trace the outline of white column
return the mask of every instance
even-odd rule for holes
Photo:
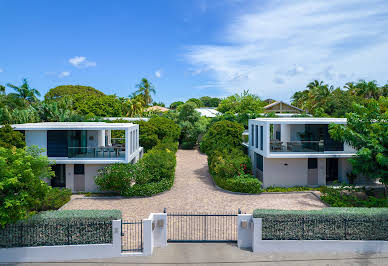
[[[105,146],[105,130],[99,130],[98,133],[98,146]]]
[[[154,224],[153,235],[153,247],[166,247],[167,245],[167,214],[165,213],[154,213],[152,214],[153,218],[152,219]]]
[[[73,193],[74,191],[74,164],[66,164],[65,167],[65,172],[66,184],[66,188],[70,189]]]
[[[112,241],[114,252],[115,254],[116,252],[118,257],[119,256],[121,255],[121,238],[122,240],[121,233],[121,220],[113,220],[112,223]]]
[[[128,163],[129,161],[129,151],[130,145],[129,130],[127,127],[125,130],[125,162]]]
[[[253,226],[252,214],[238,214],[237,221],[237,237],[238,247],[241,248],[251,248],[252,246]]]
[[[252,250],[253,252],[257,252],[260,250],[260,246],[262,239],[262,218],[253,218],[253,222],[252,241]]]

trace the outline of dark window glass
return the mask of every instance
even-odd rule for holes
[[[308,169],[316,169],[317,167],[318,162],[317,164],[317,158],[308,158]]]
[[[263,126],[260,126],[260,149],[263,150]]]
[[[74,167],[74,174],[78,175],[82,175],[85,174],[84,165],[85,164],[75,164]]]
[[[258,148],[258,127],[259,126],[255,125],[255,148]]]
[[[262,171],[263,173],[263,156],[259,155],[261,154],[256,154],[256,168]]]
[[[66,130],[50,130],[48,131],[47,132],[47,156],[50,157],[68,157],[68,135]]]
[[[55,174],[56,175],[52,178],[51,179],[51,186],[54,187],[66,187],[66,180],[65,165],[63,164],[55,164],[57,165],[52,165],[51,167]]]
[[[254,125],[251,125],[251,135],[250,133],[251,146],[254,146]]]

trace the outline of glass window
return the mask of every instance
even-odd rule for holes
[[[258,148],[258,127],[259,126],[255,125],[255,148]]]
[[[318,162],[317,164],[317,158],[308,158],[308,169],[316,169],[317,167]]]
[[[261,154],[256,154],[256,168],[262,171],[263,173],[263,156],[259,155]]]
[[[85,174],[84,165],[85,164],[74,164],[74,174],[77,175],[81,175]]]
[[[263,150],[263,126],[260,126],[260,150]]]
[[[251,125],[251,135],[250,133],[251,146],[254,146],[254,125]]]

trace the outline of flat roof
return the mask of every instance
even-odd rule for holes
[[[10,125],[16,130],[105,130],[103,129],[117,130],[124,129],[132,127],[137,125],[130,123],[117,123],[95,122],[43,122],[39,123],[35,123],[17,124]]]
[[[277,118],[257,118],[252,120],[263,122],[272,123],[293,124],[329,124],[331,123],[344,124],[348,123],[346,118],[323,118],[303,117],[279,117]]]

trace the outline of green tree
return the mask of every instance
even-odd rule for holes
[[[203,102],[199,99],[194,98],[190,98],[190,99],[186,101],[186,103],[190,103],[191,102],[195,104],[196,106],[196,108],[204,107],[204,106]]]
[[[35,147],[23,149],[12,148],[10,149],[0,147],[0,224],[3,226],[9,223],[13,223],[28,216],[32,213],[31,209],[35,207],[40,201],[44,199],[50,187],[42,179],[52,177],[53,174],[50,167],[50,163],[46,156],[39,155],[43,151]]]
[[[172,103],[171,103],[169,107],[169,108],[174,110],[179,106],[185,103],[181,101],[177,101]]]
[[[10,149],[13,147],[19,148],[23,148],[25,147],[25,143],[23,134],[17,131],[13,130],[13,128],[8,124],[4,124],[0,129],[0,147],[2,147]]]
[[[249,91],[245,91],[240,95],[236,94],[228,97],[222,100],[216,109],[222,113],[226,113],[234,115],[235,114],[244,114],[242,113],[258,114],[263,112],[263,107],[267,104],[263,101],[261,101],[259,97],[255,95],[249,93]]]
[[[40,96],[40,95],[39,91],[33,88],[32,89],[28,83],[27,79],[23,79],[22,84],[21,86],[17,86],[10,83],[7,83],[7,86],[15,90],[16,92],[17,97],[22,98],[22,99],[31,103],[37,101],[37,97],[35,96]]]
[[[142,94],[144,98],[145,105],[147,106],[152,103],[152,100],[151,93],[155,94],[155,89],[151,82],[149,82],[146,78],[142,78],[141,82],[140,83],[136,85],[137,89],[136,93]]]
[[[0,95],[5,95],[5,88],[6,90],[5,86],[1,85],[0,86]]]
[[[330,125],[330,135],[336,140],[347,142],[352,146],[357,149],[357,153],[349,160],[353,167],[353,172],[357,174],[363,174],[372,179],[378,179],[384,184],[387,192],[388,178],[388,112],[386,111],[388,107],[388,99],[382,96],[378,101],[372,100],[365,106],[354,104],[354,112],[347,114],[347,125]]]
[[[86,96],[93,96],[97,97],[104,96],[106,95],[102,92],[94,88],[89,86],[75,85],[62,85],[51,89],[45,94],[44,98],[47,100],[55,100],[60,99],[66,97],[71,97],[74,101],[74,96],[78,96],[81,95],[81,97]]]
[[[92,96],[83,96],[82,100],[78,100],[74,105],[75,109],[82,115],[93,115],[101,117],[121,117],[123,114],[123,105],[121,100],[117,96],[113,95],[106,95],[98,97]]]

